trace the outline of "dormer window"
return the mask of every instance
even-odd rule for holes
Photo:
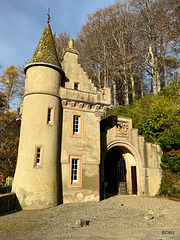
[[[79,90],[79,83],[77,82],[74,83],[74,88],[75,90]]]

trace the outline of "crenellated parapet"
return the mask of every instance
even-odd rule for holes
[[[107,108],[107,106],[105,106],[98,104],[93,104],[76,101],[68,100],[63,99],[62,101],[62,105],[63,109],[68,109],[80,111],[95,113],[98,116],[104,116],[106,112]]]

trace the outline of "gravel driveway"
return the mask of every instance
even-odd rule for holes
[[[5,215],[0,215],[0,239],[5,240],[11,239],[15,240],[52,239],[90,239],[94,240],[98,239],[125,239],[129,240],[134,239],[154,239],[158,240],[165,239],[180,239],[180,202],[173,201],[163,198],[152,198],[123,195],[119,195],[100,202],[73,203],[60,205],[51,209],[12,212]],[[80,225],[85,225],[81,227]]]

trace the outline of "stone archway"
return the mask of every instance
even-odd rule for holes
[[[107,153],[104,162],[104,174],[105,190],[104,194],[105,198],[119,194],[125,194],[127,193],[126,180],[126,166],[124,158],[121,152],[118,148],[114,147],[115,148],[111,148]]]
[[[121,189],[125,188],[124,194],[126,193],[130,195],[133,194],[142,195],[143,190],[142,175],[142,164],[140,156],[136,149],[135,150],[134,146],[127,142],[119,141],[114,141],[109,144],[108,145],[102,156],[101,169],[101,199],[104,199],[108,194],[110,195],[123,194],[123,190],[121,193]],[[107,175],[108,169],[113,172],[114,170],[114,174],[117,174],[118,157],[120,159],[122,158],[124,162],[125,170],[125,179],[124,183],[120,181],[120,182],[117,181],[117,177],[108,177]],[[112,184],[107,182],[113,179],[115,184],[114,187],[115,189],[110,191],[109,188],[110,188]],[[110,192],[106,195],[106,190]],[[110,185],[109,187],[107,186]]]

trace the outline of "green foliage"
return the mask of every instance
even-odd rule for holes
[[[159,194],[162,196],[162,195],[172,197],[180,198],[180,173],[173,173],[169,170],[164,170],[163,173],[161,183]]]
[[[140,134],[144,135],[146,141],[151,142],[159,142],[163,148],[169,148],[173,144],[180,146],[178,141],[179,135],[177,135],[178,128],[180,127],[180,98],[179,94],[180,90],[180,84],[175,79],[171,85],[163,90],[155,96],[151,95],[145,95],[142,99],[134,101],[133,103],[128,106],[120,106],[115,109],[114,114],[116,116],[123,116],[132,118],[133,123],[133,127],[138,128]],[[171,135],[171,141],[166,147],[167,140]],[[171,143],[175,137],[177,143]]]
[[[179,172],[180,170],[180,155],[174,156],[169,156],[165,153],[163,153],[162,157],[161,161],[162,159],[162,163],[161,165],[162,169],[171,169],[172,172]]]
[[[164,152],[162,156],[162,163],[161,165],[162,169],[169,169],[173,172],[179,172],[180,170],[180,126],[178,125],[171,125],[173,126],[169,129],[166,129],[158,140]]]
[[[178,149],[180,146],[180,126],[175,124],[173,125],[168,129],[165,129],[165,130],[161,136],[159,137],[158,141],[163,149],[168,149],[172,148],[178,150]]]
[[[161,92],[154,96],[152,95],[145,95],[142,99],[134,101],[131,105],[127,106],[120,106],[115,109],[114,114],[116,116],[121,116],[128,117],[132,118],[134,128],[138,128],[141,135],[144,135],[146,141],[149,142],[155,143],[155,142],[159,143],[163,151],[161,168],[164,170],[164,174],[162,178],[161,189],[161,193],[164,195],[173,195],[178,192],[176,190],[177,185],[171,180],[170,175],[177,174],[175,178],[178,182],[179,177],[178,172],[180,172],[180,82],[176,75],[172,82],[172,84],[168,87],[163,89]]]
[[[0,189],[0,193],[2,193],[2,194],[11,192],[12,186],[11,185],[7,185],[6,182]]]

